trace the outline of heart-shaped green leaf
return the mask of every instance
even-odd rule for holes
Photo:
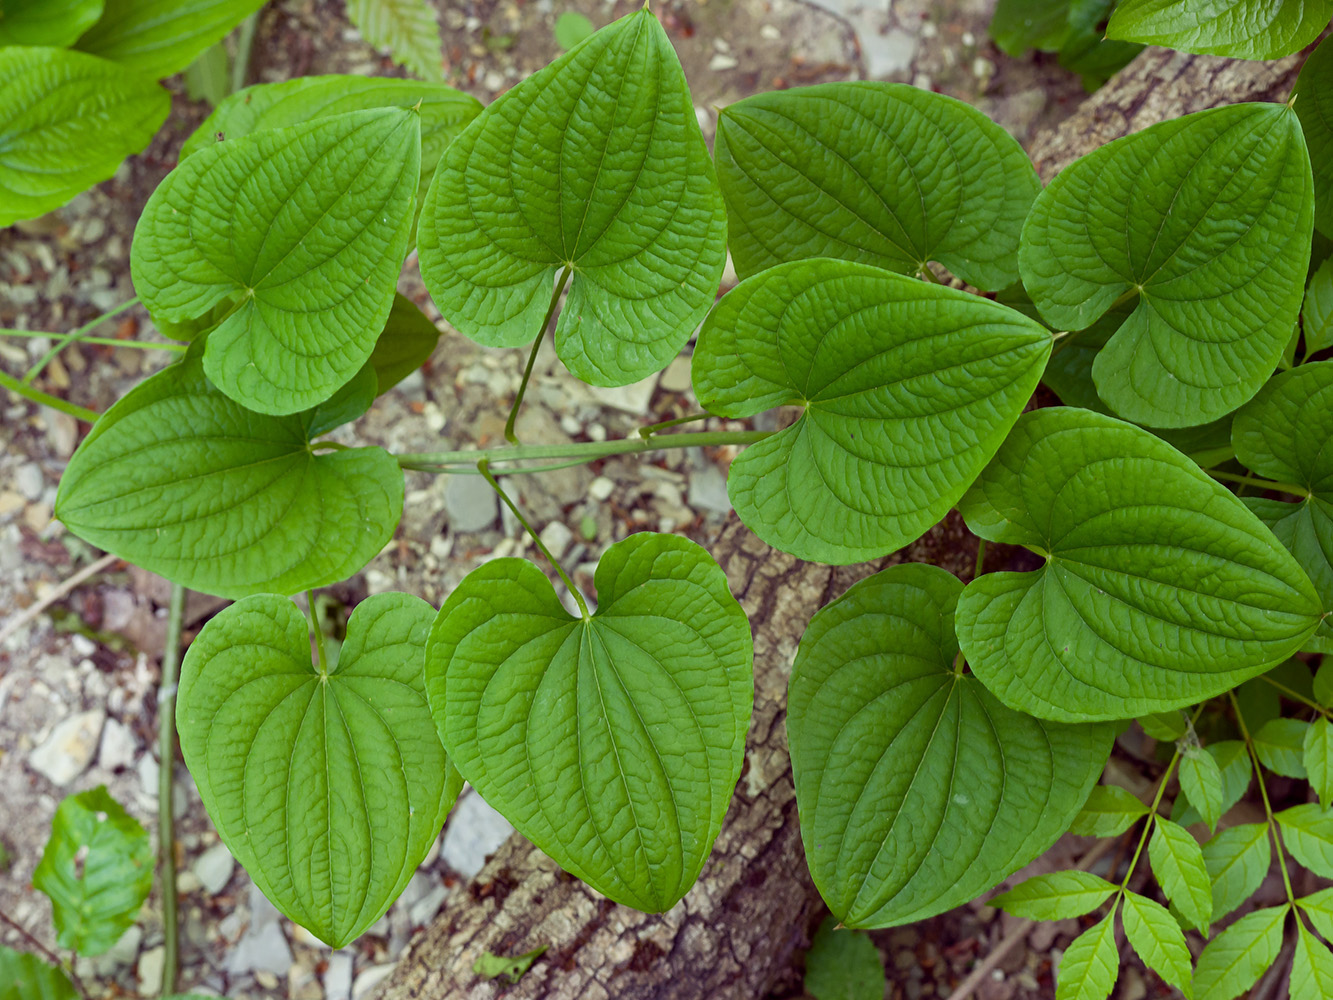
[[[75,534],[96,545],[192,589],[229,597],[271,592],[288,594],[340,581],[361,569],[390,539],[403,510],[403,477],[394,459],[380,448],[360,448],[313,454],[308,434],[317,411],[282,418],[257,414],[228,399],[204,377],[197,346],[186,358],[140,384],[102,416],[74,455],[62,478],[55,513]]]
[[[1238,459],[1256,473],[1305,489],[1308,495],[1296,504],[1265,498],[1246,498],[1245,502],[1293,554],[1314,583],[1326,613],[1317,633],[1305,648],[1333,654],[1333,534],[1333,426],[1333,360],[1303,365],[1271,379],[1236,416],[1233,429],[1233,441]]]
[[[876,557],[910,543],[942,518],[993,455],[1032,393],[1050,351],[1051,337],[1039,324],[1008,308],[964,292],[907,278],[864,263],[824,259],[779,265],[748,279],[723,298],[704,323],[693,359],[694,386],[702,405],[713,413],[739,419],[787,403],[806,407],[797,423],[751,447],[732,464],[728,481],[729,498],[744,523],[769,544],[805,559],[842,565]]]
[[[124,158],[143,149],[165,119],[170,108],[169,94],[155,83],[113,63],[81,53],[51,48],[17,46],[0,48],[0,92],[6,96],[0,107],[0,227],[45,213],[64,204],[77,193],[111,176]]]
[[[1105,764],[1114,734],[1113,726],[1046,723],[1005,707],[974,678],[955,672],[954,606],[963,585],[945,570],[922,564],[901,564],[857,584],[815,616],[800,643],[788,696],[788,735],[806,857],[816,885],[840,922],[853,927],[890,927],[941,913],[990,889],[1052,844],[1067,828]]]
[[[364,365],[388,316],[411,225],[420,154],[418,115],[400,108],[346,113],[222,142],[186,158],[154,191],[136,228],[130,259],[135,287],[149,311],[170,321],[190,320],[227,301],[234,307],[208,336],[205,366],[209,379],[237,402],[262,413],[290,415],[325,400]]]
[[[1295,108],[1305,136],[1311,159],[1315,181],[1315,226],[1325,235],[1333,234],[1333,45],[1325,43],[1320,44],[1305,62],[1299,74],[1295,88],[1296,99]]]
[[[103,13],[103,0],[6,0],[0,22],[0,46],[48,46],[63,47],[72,45]]]
[[[127,65],[147,77],[162,78],[184,70],[203,51],[221,39],[247,16],[260,8],[265,0],[106,0],[103,16],[78,42],[78,48]]]
[[[34,955],[19,952],[0,945],[0,995],[0,1000],[78,1000],[80,995],[63,971],[42,961]]]
[[[1193,463],[1150,433],[1105,415],[1063,407],[1025,413],[993,461],[959,505],[971,531],[992,541],[1026,546],[1047,561],[1038,571],[991,573],[971,582],[958,602],[957,625],[961,646],[978,677],[1008,706],[1056,720],[1119,719],[1193,704],[1228,690],[1299,650],[1319,622],[1319,600],[1305,573],[1238,498],[1203,474]]]
[[[589,618],[574,618],[564,609],[544,574],[525,560],[499,558],[470,573],[441,608],[428,644],[425,673],[431,706],[442,740],[465,778],[524,835],[569,871],[618,902],[651,912],[665,911],[682,898],[696,879],[717,837],[740,771],[752,704],[752,647],[749,626],[719,567],[703,549],[681,537],[639,532],[608,548],[595,573],[600,609]]]
[[[716,145],[719,178],[727,207],[730,245],[737,272],[743,278],[781,262],[818,257],[833,257],[866,262],[904,274],[919,273],[934,259],[971,284],[994,291],[1017,280],[1019,231],[1041,184],[1024,151],[1010,135],[974,108],[951,98],[903,84],[859,80],[755,95],[726,108],[719,118]]]
[[[368,363],[376,374],[378,394],[384,393],[425,363],[431,356],[439,342],[440,331],[409,298],[396,293],[388,319],[376,343]]]
[[[1020,256],[1023,281],[1044,318],[1063,330],[1082,330],[1124,297],[1138,295],[1136,308],[1098,356],[1093,371],[1100,396],[1122,417],[1156,427],[1184,427],[1210,422],[1248,401],[1273,371],[1297,320],[1310,252],[1313,198],[1310,162],[1297,117],[1283,104],[1242,104],[1208,110],[1163,123],[1104,146],[1067,167],[1036,200],[1024,226]]]
[[[435,609],[418,598],[397,592],[372,596],[354,609],[336,664],[313,663],[307,621],[287,598],[257,594],[214,616],[191,645],[183,662],[177,715],[182,751],[213,823],[230,850],[279,909],[333,947],[342,947],[379,919],[402,890],[431,847],[463,783],[440,743],[425,696],[420,664]]]
[[[680,63],[658,20],[646,8],[608,25],[495,100],[449,147],[431,185],[420,221],[419,248],[422,277],[446,320],[477,342],[494,347],[516,347],[538,337],[559,270],[571,270],[570,292],[555,329],[555,351],[571,372],[586,382],[604,386],[629,384],[661,369],[678,354],[714,300],[725,260],[726,216]]]
[[[98,956],[111,948],[135,920],[152,887],[153,853],[147,831],[110,795],[104,785],[64,799],[56,811],[49,840],[33,876],[33,885],[51,899],[59,944],[87,956]]]
[[[1107,26],[1106,37],[1167,47],[1185,52],[1258,60],[1277,59],[1295,53],[1314,40],[1333,15],[1333,0],[1119,0]]]

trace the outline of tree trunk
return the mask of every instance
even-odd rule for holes
[[[804,861],[785,739],[786,684],[798,640],[813,613],[856,580],[894,561],[929,561],[969,579],[976,547],[955,513],[917,543],[877,564],[840,569],[808,564],[770,549],[733,520],[711,548],[752,623],[755,641],[755,707],[741,780],[721,835],[699,881],[681,903],[664,915],[647,915],[610,902],[565,873],[518,834],[512,837],[415,942],[378,995],[378,1000],[482,1000],[503,994],[507,1000],[750,1000],[763,996],[792,965],[819,902]],[[1301,58],[1259,63],[1191,56],[1150,48],[1056,129],[1038,137],[1031,152],[1044,179],[1101,144],[1165,119],[1223,103],[1287,99]],[[544,946],[546,951],[516,985],[480,978],[472,968],[483,952],[512,957]]]

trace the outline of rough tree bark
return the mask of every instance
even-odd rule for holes
[[[856,580],[893,561],[930,561],[969,579],[976,543],[953,515],[916,544],[877,565],[838,569],[808,564],[770,549],[734,521],[711,548],[754,626],[756,698],[743,775],[716,848],[696,887],[668,914],[646,915],[608,901],[562,871],[520,836],[514,835],[412,945],[397,970],[376,995],[379,1000],[483,1000],[503,994],[507,1000],[751,1000],[764,996],[801,947],[818,902],[802,853],[784,730],[786,684],[798,639],[812,614]],[[1036,138],[1031,152],[1044,181],[1090,149],[1162,120],[1220,104],[1252,100],[1286,100],[1302,57],[1268,63],[1249,63],[1149,49],[1054,130]],[[542,946],[548,949],[516,985],[480,979],[471,969],[482,952],[515,956]]]

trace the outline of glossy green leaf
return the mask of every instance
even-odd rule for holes
[[[1319,600],[1301,569],[1236,497],[1175,450],[1147,432],[1107,416],[1068,408],[1047,408],[1023,415],[995,458],[959,505],[971,531],[993,541],[1027,546],[1047,561],[1037,572],[987,574],[969,584],[958,604],[958,634],[967,659],[977,676],[1009,706],[1056,720],[1116,719],[1193,704],[1226,691],[1297,651],[1318,622]]]
[[[72,45],[102,14],[104,0],[6,0],[0,15],[0,46],[42,46],[65,47]]]
[[[0,946],[0,1000],[79,1000],[79,994],[63,971],[40,960],[37,956]]]
[[[905,274],[919,273],[934,259],[979,288],[995,290],[1013,283],[1018,276],[1018,241],[1024,218],[1041,185],[1034,169],[1018,142],[979,111],[955,99],[904,84],[860,80],[758,94],[724,108],[719,117],[716,145],[718,175],[727,208],[730,247],[737,273],[743,278],[782,262],[825,256],[863,262]]]
[[[1325,235],[1333,233],[1333,115],[1333,45],[1321,43],[1307,59],[1300,72],[1294,90],[1296,97],[1295,110],[1300,120],[1310,154],[1315,180],[1315,227]]]
[[[1333,995],[1333,955],[1325,944],[1317,939],[1304,925],[1298,921],[1298,939],[1296,944],[1290,982],[1290,1000],[1326,1000]]]
[[[721,827],[740,771],[752,702],[752,647],[748,622],[715,561],[699,546],[678,536],[639,532],[608,548],[594,578],[600,606],[590,618],[571,617],[540,570],[523,559],[496,559],[471,572],[445,602],[431,632],[424,669],[431,707],[444,744],[465,778],[527,838],[569,871],[618,902],[647,911],[664,912],[681,899],[697,878]]]
[[[1149,857],[1154,875],[1168,900],[1173,903],[1190,923],[1206,935],[1210,924],[1213,905],[1210,879],[1199,844],[1187,830],[1172,821],[1157,817],[1149,843]]]
[[[1238,803],[1248,789],[1253,773],[1250,757],[1244,741],[1228,740],[1207,745],[1205,749],[1217,761],[1222,776],[1223,794],[1220,812],[1223,816]],[[1182,826],[1189,826],[1202,820],[1202,816],[1184,798],[1177,800],[1171,818]]]
[[[731,466],[727,492],[742,521],[769,544],[805,559],[841,565],[880,556],[914,540],[945,516],[994,453],[1031,394],[1050,349],[1050,333],[1011,309],[960,291],[907,278],[866,264],[823,259],[779,265],[749,279],[725,296],[704,323],[693,358],[693,385],[703,408],[722,416],[741,419],[784,404],[804,406],[802,418],[777,434],[749,447]]]
[[[1192,958],[1180,926],[1165,907],[1154,901],[1131,891],[1126,891],[1123,898],[1122,920],[1127,939],[1144,964],[1189,997],[1192,992]]]
[[[1250,823],[1223,829],[1201,847],[1202,853],[1211,884],[1213,904],[1211,918],[1215,924],[1236,909],[1254,893],[1267,873],[1271,863],[1271,850],[1267,823]]]
[[[1327,808],[1333,805],[1333,726],[1326,716],[1320,715],[1307,729],[1303,745],[1303,762],[1308,775],[1311,787],[1317,794],[1321,803]]]
[[[1107,900],[1117,887],[1099,876],[1079,869],[1049,873],[1028,878],[1009,891],[991,899],[988,904],[1018,917],[1034,920],[1060,920],[1084,915],[1094,910]]]
[[[1185,427],[1214,421],[1251,398],[1275,368],[1298,317],[1310,249],[1313,196],[1309,157],[1295,113],[1281,104],[1241,104],[1208,110],[1163,123],[1105,145],[1068,167],[1039,195],[1024,226],[1020,259],[1023,281],[1043,316],[1058,329],[1079,330],[1090,325],[1121,298],[1137,294],[1137,306],[1098,356],[1092,370],[1100,396],[1122,417],[1156,427]]]
[[[380,395],[387,391],[425,363],[432,356],[440,337],[440,331],[409,298],[396,292],[389,316],[368,361],[377,376],[377,390]]]
[[[388,50],[396,61],[427,81],[442,81],[444,77],[443,64],[443,47],[436,12],[429,0],[347,0],[346,9],[348,17],[371,46]]]
[[[368,363],[327,400],[312,408],[304,415],[307,422],[307,435],[312,439],[337,427],[355,420],[368,410],[376,398],[378,386],[377,372]]]
[[[265,0],[106,0],[103,16],[78,42],[79,49],[125,64],[147,77],[162,78],[183,70],[203,51],[221,39],[246,17],[260,8]]]
[[[1297,905],[1310,921],[1318,932],[1327,939],[1333,940],[1333,886],[1295,900]]]
[[[838,928],[836,918],[826,917],[822,922],[805,957],[804,989],[815,1000],[883,1000],[887,983],[882,961],[874,944],[866,934]]]
[[[1264,498],[1252,498],[1245,501],[1286,546],[1309,575],[1322,600],[1326,615],[1316,635],[1305,645],[1307,649],[1333,653],[1333,449],[1327,446],[1333,434],[1333,360],[1304,365],[1275,377],[1237,414],[1232,433],[1238,459],[1258,474],[1305,488],[1309,495],[1295,504]]]
[[[151,890],[154,860],[148,833],[108,792],[104,785],[64,799],[56,810],[49,839],[33,876],[33,885],[51,899],[58,944],[87,956],[98,956],[112,947],[134,920]]]
[[[1194,977],[1194,1000],[1233,1000],[1251,987],[1272,964],[1282,947],[1283,926],[1291,905],[1284,905],[1258,910],[1244,916],[1222,931],[1208,943],[1198,960]]]
[[[859,583],[815,616],[801,641],[790,683],[787,726],[803,842],[812,877],[832,912],[848,927],[885,927],[911,922],[945,911],[988,890],[1044,850],[1063,833],[1104,766],[1113,736],[1112,726],[1048,724],[1003,707],[976,679],[953,672],[957,646],[951,619],[961,583],[946,571],[926,564],[902,564]]]
[[[158,85],[106,60],[63,49],[17,46],[0,48],[0,90],[6,97],[0,108],[0,227],[59,208],[78,193],[111,176],[125,157],[141,151],[164,121],[171,105],[168,93]]]
[[[1097,923],[1080,934],[1068,947],[1060,961],[1056,975],[1056,1000],[1105,1000],[1110,994],[1118,977],[1119,955],[1115,937],[1115,905],[1110,912]]]
[[[1322,263],[1310,278],[1302,307],[1302,322],[1305,352],[1306,356],[1333,346],[1333,258]],[[1330,139],[1329,155],[1333,157],[1333,139]],[[1333,177],[1326,182],[1333,185]]]
[[[313,663],[307,620],[289,600],[270,594],[247,598],[216,615],[192,643],[183,662],[177,716],[183,755],[220,837],[278,909],[336,949],[348,943],[381,917],[401,892],[432,845],[463,783],[440,744],[426,699],[420,664],[435,609],[408,594],[386,593],[370,597],[353,610],[336,664]]]
[[[1081,836],[1106,837],[1117,836],[1125,832],[1138,819],[1148,814],[1148,806],[1126,789],[1109,785],[1097,785],[1091,791],[1082,808],[1070,824],[1069,832]]]
[[[1069,0],[1069,32],[1059,48],[1058,59],[1060,65],[1080,75],[1086,90],[1095,90],[1136,57],[1143,49],[1143,45],[1105,38],[1104,25],[1117,0]]]
[[[1215,758],[1200,746],[1187,748],[1182,755],[1179,765],[1179,777],[1181,789],[1211,830],[1215,830],[1221,815],[1224,792],[1221,770]]]
[[[629,384],[665,367],[680,351],[715,299],[725,259],[726,217],[713,168],[677,56],[656,17],[645,8],[612,23],[499,97],[450,145],[433,180],[420,218],[419,253],[423,279],[447,321],[462,332],[488,347],[514,347],[537,338],[559,270],[572,268],[568,296],[555,328],[555,351],[571,372],[584,381],[603,386]]]
[[[1287,808],[1275,814],[1281,830],[1282,841],[1288,852],[1302,865],[1323,878],[1333,879],[1333,810],[1326,809],[1315,803],[1308,803]]]
[[[230,400],[205,379],[198,346],[186,358],[140,384],[102,416],[72,458],[62,478],[54,512],[72,531],[91,543],[190,588],[231,598],[266,592],[288,594],[341,581],[361,569],[390,539],[403,510],[403,478],[395,460],[380,448],[361,448],[313,454],[308,445],[311,413],[275,418],[251,412]]]
[[[1302,779],[1307,777],[1304,761],[1304,747],[1309,724],[1305,721],[1292,718],[1276,718],[1267,722],[1253,734],[1254,748],[1262,765],[1277,774],[1287,777]]]
[[[1173,742],[1185,734],[1189,728],[1188,716],[1182,710],[1173,710],[1168,712],[1152,713],[1140,717],[1136,720],[1147,735],[1161,742]]]
[[[239,403],[265,414],[292,414],[323,401],[365,364],[390,311],[411,223],[419,166],[418,115],[394,109],[353,112],[221,142],[184,160],[153,193],[136,228],[131,257],[134,285],[149,312],[172,321],[188,320],[227,300],[235,307],[208,336],[204,367],[210,380]]]
[[[1109,38],[1162,46],[1185,52],[1259,60],[1276,59],[1295,53],[1314,40],[1333,15],[1333,0],[1119,0],[1106,30]]]

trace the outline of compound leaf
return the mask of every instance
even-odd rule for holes
[[[1254,749],[1261,763],[1276,774],[1291,778],[1304,779],[1308,777],[1304,762],[1304,750],[1309,724],[1303,720],[1285,717],[1272,719],[1266,722],[1254,733],[1253,740]]]
[[[0,22],[0,46],[41,46],[66,47],[72,45],[102,14],[104,0],[6,0]]]
[[[1189,801],[1199,813],[1211,831],[1215,829],[1221,816],[1224,793],[1222,774],[1216,759],[1203,748],[1196,746],[1187,749],[1182,755],[1179,766],[1179,778],[1182,790]]]
[[[1297,899],[1296,904],[1306,915],[1319,933],[1327,939],[1333,939],[1333,886],[1318,891],[1310,895]]]
[[[136,228],[131,257],[134,284],[147,309],[169,321],[189,320],[228,300],[234,307],[208,335],[204,366],[210,380],[231,398],[253,410],[278,416],[298,412],[325,400],[364,365],[389,314],[411,224],[420,152],[418,115],[400,108],[345,113],[218,143],[185,159],[154,191]]]
[[[1113,734],[1111,726],[1049,724],[1006,708],[973,678],[953,672],[957,646],[951,619],[961,583],[946,571],[926,564],[903,564],[864,580],[816,614],[800,643],[788,695],[788,733],[803,842],[812,877],[832,912],[848,927],[888,927],[939,914],[991,888],[1048,847],[1065,830],[1105,764]]]
[[[1090,325],[1122,297],[1137,293],[1137,306],[1098,355],[1092,370],[1099,394],[1119,416],[1156,427],[1193,426],[1215,420],[1247,401],[1271,374],[1289,340],[1299,312],[1309,257],[1313,198],[1310,162],[1296,115],[1284,105],[1242,104],[1208,110],[1156,125],[1106,145],[1065,168],[1037,198],[1023,228],[1020,262],[1024,284],[1044,317],[1058,328],[1077,331]]]
[[[374,594],[355,608],[335,664],[313,664],[307,621],[291,601],[271,594],[249,597],[214,616],[191,645],[183,662],[177,714],[183,755],[220,837],[278,909],[335,948],[344,946],[380,918],[402,890],[431,847],[463,783],[441,746],[426,699],[420,664],[435,609],[407,593]]]
[[[1127,939],[1144,964],[1188,997],[1192,994],[1192,959],[1181,927],[1167,909],[1157,902],[1131,891],[1125,891],[1121,918]]]
[[[1188,716],[1182,710],[1173,710],[1168,712],[1152,713],[1140,717],[1136,720],[1146,734],[1156,740],[1166,742],[1174,742],[1186,733],[1189,728]]]
[[[1119,955],[1115,937],[1115,904],[1108,913],[1097,923],[1083,932],[1071,943],[1059,962],[1056,985],[1056,1000],[1106,1000],[1118,979]]]
[[[817,1000],[883,1000],[887,984],[882,960],[874,944],[866,934],[839,928],[834,917],[825,917],[805,955],[804,991]]]
[[[1107,29],[1108,38],[1162,46],[1184,52],[1260,60],[1276,59],[1295,53],[1314,40],[1333,15],[1333,0],[1120,0],[1111,16]]]
[[[1225,815],[1244,795],[1248,788],[1253,772],[1249,753],[1244,742],[1237,740],[1225,740],[1208,745],[1205,749],[1217,761],[1222,775],[1223,791],[1221,814]],[[1178,799],[1170,817],[1182,826],[1188,826],[1202,821],[1202,817],[1196,809],[1184,799]]]
[[[1068,408],[1047,408],[1022,415],[1000,451],[959,505],[971,531],[992,541],[1024,545],[1046,559],[1045,567],[1029,573],[988,573],[969,584],[958,604],[957,633],[968,661],[977,676],[1010,707],[1057,720],[1117,719],[1194,704],[1233,687],[1297,651],[1319,621],[1319,601],[1304,572],[1241,501],[1164,442],[1143,430],[1104,415]]]
[[[6,97],[0,108],[0,227],[59,208],[79,192],[111,176],[124,158],[143,149],[168,115],[171,98],[162,87],[114,63],[85,54],[56,48],[13,46],[0,48],[0,90]]]
[[[186,358],[140,384],[103,415],[73,456],[62,478],[55,513],[75,534],[108,551],[192,589],[234,598],[265,592],[288,594],[341,581],[362,568],[390,539],[403,510],[403,476],[394,459],[380,448],[360,448],[313,454],[308,443],[311,413],[279,418],[257,414],[228,399],[205,378],[197,346]]]
[[[1168,900],[1174,904],[1189,922],[1206,936],[1213,908],[1210,880],[1199,843],[1184,828],[1169,820],[1159,817],[1154,820],[1154,829],[1149,842],[1149,857],[1154,874]]]
[[[1315,803],[1309,803],[1291,807],[1274,814],[1282,831],[1282,841],[1287,850],[1301,864],[1323,878],[1333,878],[1333,812]]]
[[[1333,805],[1333,726],[1326,716],[1321,715],[1307,729],[1303,744],[1303,762],[1312,788],[1318,796],[1321,803],[1327,808]]]
[[[1271,849],[1266,822],[1239,825],[1223,829],[1201,847],[1211,886],[1213,903],[1211,917],[1214,924],[1237,908],[1254,893],[1269,870],[1271,859]]]
[[[1149,813],[1148,806],[1126,789],[1117,786],[1097,785],[1091,791],[1083,806],[1069,826],[1069,832],[1080,836],[1109,837],[1122,835],[1136,820]]]
[[[539,336],[558,270],[572,271],[568,296],[555,328],[555,351],[571,372],[586,382],[604,386],[629,384],[663,368],[677,355],[714,301],[725,260],[726,216],[680,63],[659,21],[646,8],[613,22],[498,98],[449,146],[428,192],[418,231],[422,277],[447,321],[474,340],[491,347],[517,347]]]
[[[1300,71],[1294,91],[1297,96],[1295,110],[1300,120],[1310,154],[1315,181],[1315,227],[1325,235],[1333,234],[1333,203],[1330,199],[1330,192],[1333,188],[1333,46],[1322,42],[1308,58]],[[1306,335],[1308,346],[1310,335],[1307,324]],[[1326,272],[1330,269],[1326,265],[1320,269]],[[1328,331],[1328,336],[1333,337],[1333,331]]]
[[[1283,938],[1283,925],[1291,904],[1254,911],[1242,917],[1209,941],[1199,958],[1194,975],[1194,1000],[1232,1000],[1251,987],[1272,964],[1281,949]]]
[[[366,42],[377,48],[387,49],[397,62],[427,81],[443,82],[444,76],[442,58],[443,47],[435,8],[426,0],[347,0],[346,9],[349,20],[359,29]]]
[[[1333,953],[1306,928],[1302,922],[1298,921],[1298,939],[1295,950],[1290,982],[1290,1000],[1324,1000],[1333,995]]]
[[[1116,889],[1114,885],[1097,875],[1079,870],[1070,870],[1049,873],[1028,878],[1009,891],[991,899],[989,904],[1015,916],[1033,920],[1060,920],[1084,915],[1102,905]]]
[[[1304,365],[1276,376],[1236,416],[1232,436],[1239,461],[1258,473],[1306,489],[1308,496],[1294,504],[1266,498],[1248,498],[1247,504],[1294,555],[1314,583],[1326,613],[1318,631],[1305,648],[1333,654],[1333,449],[1327,445],[1333,434],[1333,360]]]
[[[748,622],[718,566],[703,549],[682,537],[642,532],[609,547],[594,575],[600,606],[591,617],[575,618],[564,609],[546,577],[527,560],[497,558],[474,571],[449,595],[431,631],[425,663],[426,687],[441,739],[465,778],[527,838],[569,871],[618,902],[651,912],[664,912],[681,899],[697,878],[716,838],[740,772],[752,703],[752,646]]]
[[[112,947],[133,922],[152,887],[153,853],[147,831],[110,795],[104,785],[63,799],[52,821],[52,831],[41,860],[33,874],[33,885],[51,899],[58,944],[88,956],[100,955]]]
[[[105,10],[101,18],[76,44],[79,49],[125,64],[147,77],[158,79],[177,73],[191,64],[200,53],[221,39],[246,17],[259,9],[265,0],[105,0]]]
[[[63,971],[42,961],[34,955],[13,950],[0,945],[0,983],[5,984],[0,989],[0,999],[5,1000],[78,1000],[80,995]]]
[[[1023,149],[1009,134],[977,110],[957,100],[904,84],[857,80],[755,95],[725,108],[719,116],[716,145],[718,176],[727,207],[730,246],[737,273],[743,278],[781,262],[829,256],[863,262],[905,274],[919,273],[934,259],[971,284],[993,291],[1016,281],[1019,237],[1025,216],[1041,185]]]
[[[747,449],[731,466],[727,491],[743,523],[770,544],[805,559],[841,565],[877,557],[913,541],[942,518],[994,454],[1035,387],[1052,344],[1048,331],[1015,311],[964,292],[907,278],[864,263],[822,259],[781,264],[746,280],[723,298],[702,326],[693,360],[693,384],[703,407],[724,417],[743,418],[786,403],[806,407],[797,423]]]

